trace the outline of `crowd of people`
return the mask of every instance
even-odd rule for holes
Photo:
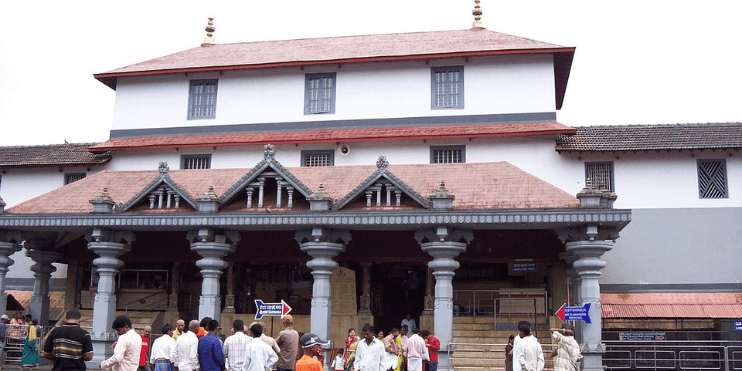
[[[392,328],[385,337],[383,331],[376,332],[374,326],[366,323],[362,329],[363,338],[356,336],[355,329],[350,329],[345,340],[345,347],[335,358],[331,367],[336,371],[437,371],[438,353],[440,349],[440,341],[427,330],[419,331],[412,320],[413,329],[409,331],[410,323],[407,317],[407,321],[403,321],[401,328]]]
[[[0,370],[2,370],[7,357],[7,352],[11,353],[14,358],[20,358],[20,367],[21,371],[27,370],[31,371],[39,365],[39,340],[41,335],[41,328],[38,324],[38,319],[33,319],[30,314],[24,316],[20,313],[16,312],[11,320],[5,313],[0,318]],[[5,346],[8,345],[7,351]]]

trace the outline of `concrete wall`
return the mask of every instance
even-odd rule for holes
[[[221,125],[382,118],[538,112],[555,112],[553,63],[551,55],[522,55],[469,58],[468,63],[463,57],[443,60],[351,64],[284,68],[201,73],[119,78],[117,85],[113,129],[164,128]],[[464,65],[464,109],[431,110],[431,67]],[[305,74],[335,71],[336,75],[336,108],[334,114],[304,115]],[[218,79],[216,117],[212,119],[187,120],[189,81],[195,79]]]

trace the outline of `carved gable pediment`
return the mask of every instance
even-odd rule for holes
[[[172,210],[179,209],[189,204],[191,209],[197,209],[197,204],[195,199],[169,176],[169,168],[166,162],[161,162],[159,168],[159,173],[157,177],[126,203],[120,204],[116,207],[116,212],[125,212],[136,208],[140,208],[154,210]]]
[[[273,145],[265,145],[264,159],[253,168],[219,198],[220,205],[225,205],[237,199],[245,199],[244,208],[251,209],[269,207],[294,209],[296,197],[300,195],[302,199],[307,199],[312,191],[275,159],[275,151]]]
[[[361,199],[365,200],[365,207],[399,207],[407,200],[412,200],[414,204],[424,208],[430,208],[430,202],[414,190],[388,170],[389,164],[385,156],[380,156],[377,162],[377,170],[342,199],[338,200],[333,208],[338,210],[343,208],[355,201]]]

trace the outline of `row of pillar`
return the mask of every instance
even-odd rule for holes
[[[567,271],[573,281],[575,304],[591,303],[590,324],[583,324],[575,330],[581,344],[584,357],[583,365],[586,370],[602,370],[602,356],[604,349],[601,340],[600,290],[598,280],[605,263],[600,257],[612,248],[611,240],[598,239],[597,227],[587,229],[586,238],[575,241],[564,238],[566,253],[561,257],[573,267]],[[96,350],[93,365],[110,356],[109,345],[117,337],[110,327],[116,315],[115,276],[123,265],[119,257],[130,250],[135,237],[133,232],[102,229],[95,229],[86,236],[89,249],[99,256],[93,262],[99,275],[98,287],[94,300],[94,311],[91,338]],[[423,250],[434,259],[428,264],[435,279],[433,314],[434,318],[434,332],[444,347],[453,339],[453,292],[452,279],[459,264],[455,259],[473,239],[472,231],[441,226],[419,231],[414,235]],[[310,330],[323,338],[329,338],[332,309],[330,279],[334,268],[338,267],[335,257],[344,251],[351,238],[349,231],[317,227],[297,232],[295,237],[301,250],[313,258],[307,264],[314,278]],[[196,262],[203,277],[198,318],[208,317],[219,318],[221,313],[219,277],[228,264],[223,257],[235,251],[241,235],[236,231],[218,231],[207,227],[187,233],[191,246],[202,258]],[[61,254],[52,250],[55,240],[46,238],[24,238],[19,233],[3,232],[0,237],[0,292],[4,292],[6,272],[13,261],[8,257],[21,249],[21,242],[27,249],[27,255],[36,262],[32,267],[35,279],[34,295],[31,301],[31,315],[42,320],[48,319],[49,303],[48,296],[50,275],[56,270],[51,263],[61,258]],[[370,314],[370,294],[364,285],[361,300],[360,314]],[[446,370],[450,364],[447,352],[441,352],[439,362],[441,368]],[[364,280],[370,279],[370,266],[363,265]],[[0,295],[0,305],[6,306],[6,295]]]

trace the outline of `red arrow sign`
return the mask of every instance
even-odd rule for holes
[[[566,304],[563,304],[555,314],[562,320],[563,323],[565,320],[565,309],[564,309]]]

